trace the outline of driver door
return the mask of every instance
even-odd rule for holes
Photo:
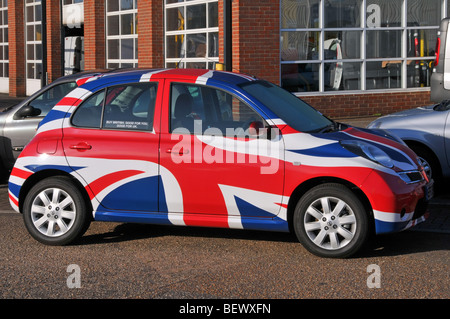
[[[160,197],[160,202],[169,202],[179,210],[168,212],[182,214],[185,225],[197,225],[240,228],[245,228],[252,218],[274,218],[279,214],[282,200],[284,166],[280,162],[283,151],[281,139],[270,139],[264,133],[268,125],[262,116],[246,103],[227,91],[218,88],[190,83],[182,83],[166,80],[164,91],[164,111],[162,117],[160,157],[161,168],[169,170],[175,177],[181,191],[181,196],[171,196],[169,191],[160,192],[166,197]]]

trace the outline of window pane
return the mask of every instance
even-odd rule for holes
[[[328,1],[325,6],[324,13],[325,18],[324,21],[325,28],[337,28],[360,27],[360,22],[361,0],[342,0],[340,1]]]
[[[382,61],[366,62],[366,87],[368,90],[373,89],[401,88],[401,61],[394,61]]]
[[[35,41],[42,41],[42,28],[41,24],[37,24],[39,25],[35,25]]]
[[[108,16],[107,19],[107,28],[108,26],[107,34],[108,36],[115,35],[119,35],[119,15],[115,15],[111,16]]]
[[[302,92],[319,91],[319,74],[320,64],[316,63],[310,63],[306,64],[281,64],[281,77],[282,87],[291,92]]]
[[[203,4],[199,5],[186,6],[187,24],[187,29],[207,28],[206,27],[206,4]]]
[[[420,25],[425,26],[438,26],[440,22],[441,12],[441,0],[425,0],[427,1],[419,0],[408,0],[407,5],[407,16],[408,26]]]
[[[208,27],[218,27],[218,3],[210,3],[208,6],[209,10],[208,21]]]
[[[432,30],[408,29],[407,32],[407,57],[414,57],[435,56],[435,47],[437,39],[437,30]]]
[[[324,51],[324,57],[326,60],[333,59],[348,59],[361,58],[360,53],[361,31],[334,31],[332,32],[325,32]]]
[[[133,14],[124,14],[122,15],[121,16],[121,34],[124,35],[128,35],[133,34],[134,29],[133,26]]]
[[[281,0],[281,28],[287,29],[292,28],[315,28],[319,27],[319,8],[320,0],[301,1],[295,0]]]
[[[361,63],[357,62],[341,62],[337,63],[324,63],[324,87],[325,91],[350,90],[357,90],[361,89]]]
[[[432,69],[432,64],[433,60],[422,60],[420,61],[407,61],[407,87],[430,87],[430,80]]]
[[[32,41],[36,40],[34,38],[35,35],[34,34],[34,26],[32,25],[28,25],[27,28],[27,41]]]
[[[208,37],[210,38],[208,40],[209,42],[208,57],[218,57],[219,55],[219,41],[218,36],[219,36],[217,32],[213,32],[215,33],[209,33]]]
[[[35,21],[40,21],[42,20],[42,16],[41,5],[36,5],[35,8]]]
[[[367,58],[380,58],[401,57],[401,47],[402,39],[401,34],[403,33],[399,30],[386,30],[382,31],[367,31],[367,42],[366,44]]]
[[[166,25],[167,31],[184,30],[185,25],[184,24],[184,11],[182,7],[181,8],[177,8],[167,9],[167,18]]]
[[[42,75],[42,63],[37,63],[35,64],[36,68],[35,79],[41,79]]]
[[[119,59],[119,41],[118,39],[114,39],[112,40],[108,40],[108,59]]]
[[[96,93],[84,101],[83,104],[78,107],[75,113],[72,118],[72,124],[79,127],[100,128],[104,95],[105,90],[99,91],[101,92]]]
[[[35,68],[35,64],[33,63],[27,63],[27,79],[34,79]]]
[[[34,52],[34,44],[27,44],[27,60],[33,60],[35,59]]]
[[[118,11],[119,9],[119,0],[107,0],[107,12],[109,12]]]
[[[35,59],[38,60],[42,60],[42,44],[40,43],[38,44],[36,44]]]
[[[133,9],[133,0],[121,0],[120,2],[121,10],[126,10]]]
[[[152,124],[156,95],[156,85],[153,83],[141,83],[113,87],[108,89],[103,118],[103,127],[107,128],[123,130],[145,130],[152,129]]]
[[[32,22],[36,21],[34,19],[34,6],[27,6],[26,9],[26,22]]]
[[[319,42],[320,32],[310,31],[312,32],[281,32],[281,45],[282,49],[281,56],[282,61],[310,60],[319,60]]]
[[[186,39],[187,47],[186,46],[187,53],[187,57],[206,57],[206,36],[205,32],[200,34],[190,34],[186,35]]]
[[[167,50],[167,58],[180,58],[185,56],[185,53],[183,49],[183,44],[185,36],[183,35],[178,35],[176,36],[167,36],[167,42],[166,40]]]
[[[133,59],[133,58],[134,46],[133,48],[134,39],[122,39],[121,42],[121,59]]]
[[[367,0],[367,10],[366,25],[368,28],[375,27],[397,27],[401,26],[401,12],[402,0]]]
[[[69,82],[67,83],[63,83],[52,87],[46,91],[30,102],[33,107],[41,111],[39,116],[43,116],[47,115],[50,110],[68,93],[78,86],[75,82]]]

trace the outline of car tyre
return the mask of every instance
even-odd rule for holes
[[[430,179],[432,178],[439,185],[442,181],[442,176],[439,162],[434,154],[429,150],[427,148],[420,145],[413,145],[409,147],[415,152],[419,159],[420,164],[424,167],[425,171]]]
[[[86,203],[80,191],[68,177],[50,177],[39,182],[31,188],[24,201],[23,216],[25,225],[31,236],[40,242],[49,245],[65,245],[70,243],[82,236],[89,226],[91,219],[88,212]]]
[[[330,183],[317,186],[308,191],[299,201],[295,209],[293,222],[296,235],[299,240],[307,250],[316,255],[321,257],[336,258],[344,258],[352,256],[361,249],[366,242],[369,236],[369,216],[367,210],[361,201],[350,189],[343,185]]]

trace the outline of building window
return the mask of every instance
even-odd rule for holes
[[[26,50],[26,78],[30,80],[33,79],[41,79],[42,73],[42,11],[41,0],[26,0],[25,6]]]
[[[2,0],[0,3],[0,78],[9,78],[9,60],[8,27],[8,5],[7,0]]]
[[[213,69],[215,63],[219,61],[218,16],[218,0],[165,0],[165,61],[166,67],[181,68],[204,68]]]
[[[429,87],[432,68],[435,57],[435,47],[440,20],[445,17],[447,10],[447,0],[344,0],[340,1],[326,0],[281,0],[281,82],[283,87],[292,92],[314,92],[368,90],[384,90]]]
[[[108,0],[106,3],[106,34],[107,66],[109,68],[115,68],[138,67],[138,47],[137,12],[137,0]]]
[[[63,4],[66,5],[74,4],[79,3],[81,3],[85,0],[63,0]]]

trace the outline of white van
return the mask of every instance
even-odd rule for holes
[[[450,42],[449,40],[450,34],[448,30],[450,18],[446,18],[441,21],[436,45],[436,60],[434,66],[433,72],[431,78],[431,101],[439,103],[444,100],[450,99]]]

